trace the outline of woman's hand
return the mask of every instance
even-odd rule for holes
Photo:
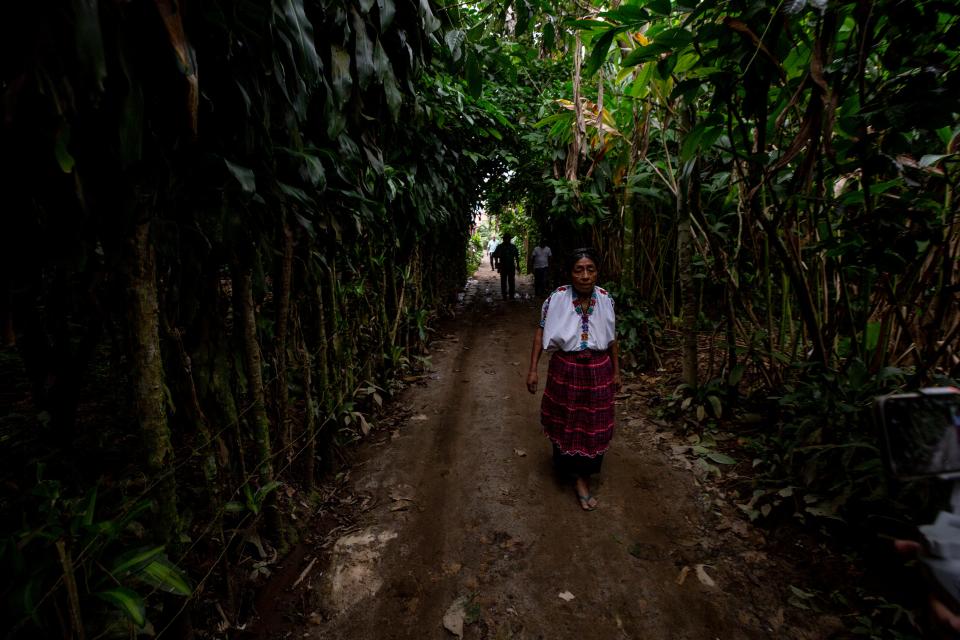
[[[620,393],[622,386],[622,378],[620,372],[616,371],[613,375],[613,383],[615,392]]]
[[[526,384],[528,390],[531,394],[535,394],[537,390],[538,384],[538,374],[536,370],[531,370],[528,374]]]

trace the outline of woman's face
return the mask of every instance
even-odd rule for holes
[[[585,294],[591,293],[596,283],[598,276],[598,270],[596,265],[593,260],[587,257],[582,257],[574,263],[571,274],[574,288],[578,293]]]

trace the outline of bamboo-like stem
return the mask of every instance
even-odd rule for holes
[[[304,411],[303,431],[306,442],[306,447],[302,481],[307,490],[312,490],[315,484],[316,430],[316,409],[313,392],[312,360],[307,348],[303,333],[299,310],[293,315],[293,320],[297,342],[297,351],[300,362],[303,381]]]
[[[129,285],[130,314],[133,342],[132,374],[135,388],[135,404],[146,455],[146,466],[152,477],[163,477],[157,488],[158,511],[155,526],[159,539],[167,542],[176,539],[180,526],[178,513],[175,476],[169,472],[174,458],[167,418],[164,377],[159,335],[159,312],[157,286],[156,257],[151,238],[149,221],[136,225],[131,241]]]
[[[58,539],[55,544],[63,571],[65,588],[67,592],[72,633],[75,640],[85,640],[85,631],[81,611],[78,587],[76,580],[72,556],[63,539]]]
[[[252,270],[248,269],[238,269],[234,277],[234,287],[237,288],[238,313],[245,363],[247,371],[248,391],[251,404],[250,414],[256,447],[257,469],[261,486],[265,486],[275,479],[272,456],[271,427],[266,405],[262,369],[262,357],[257,332],[256,314],[253,297]],[[264,507],[271,536],[281,548],[285,546],[285,536],[282,517],[276,503],[276,492],[271,492],[267,498]]]
[[[292,423],[289,417],[289,387],[287,379],[288,358],[287,350],[290,316],[290,309],[294,248],[294,236],[288,224],[284,223],[282,229],[282,253],[279,274],[279,287],[276,297],[276,331],[273,349],[273,360],[275,367],[274,397],[276,402],[276,423],[279,436],[279,447],[289,457],[292,453],[289,445],[292,440]]]

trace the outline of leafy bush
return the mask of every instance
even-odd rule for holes
[[[656,364],[656,356],[654,352],[654,345],[661,337],[662,327],[656,316],[651,310],[648,303],[635,290],[622,288],[618,283],[605,283],[604,288],[608,290],[615,300],[617,323],[617,336],[621,357],[621,364],[626,368],[649,368]]]
[[[2,594],[4,627],[14,635],[29,628],[51,636],[70,637],[70,629],[56,627],[75,624],[68,621],[75,612],[78,617],[81,610],[88,628],[114,630],[112,636],[128,637],[137,629],[144,630],[150,623],[147,596],[158,590],[186,598],[193,594],[193,587],[183,571],[169,560],[164,547],[146,543],[146,528],[141,520],[149,516],[153,505],[147,500],[129,502],[115,517],[107,518],[98,513],[99,487],[95,487],[82,496],[69,497],[61,481],[45,478],[45,465],[37,464],[35,485],[29,494],[31,501],[24,504],[19,528],[8,532],[0,542],[0,568],[6,577]],[[54,607],[72,615],[52,616]]]
[[[471,275],[476,272],[483,258],[484,249],[484,245],[479,231],[476,231],[470,238],[467,250],[467,274]]]
[[[756,454],[753,465],[760,474],[758,486],[746,510],[755,519],[760,508],[764,516],[775,510],[803,521],[813,518],[845,522],[857,526],[868,516],[879,514],[905,518],[908,511],[918,509],[928,498],[929,483],[918,483],[895,498],[890,495],[881,457],[879,438],[873,416],[874,397],[901,389],[906,381],[904,372],[895,368],[886,368],[873,375],[859,359],[852,359],[842,372],[830,372],[811,365],[794,367],[795,379],[784,384],[784,394],[769,397],[770,429],[751,438],[747,447]]]

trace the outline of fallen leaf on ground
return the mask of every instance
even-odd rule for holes
[[[418,414],[411,417],[409,421],[424,421],[428,420],[428,417],[424,414]]]
[[[527,455],[525,450],[517,448],[513,450],[515,454],[520,457],[524,457]]]
[[[707,574],[704,564],[697,564],[696,567],[696,573],[697,577],[702,584],[708,587],[715,587],[716,585],[715,581]]]
[[[783,607],[777,609],[776,613],[769,619],[769,623],[774,630],[776,630],[783,626],[785,621],[785,613]]]
[[[394,501],[400,501],[413,502],[416,494],[414,487],[406,484],[399,484],[394,487],[389,494],[391,499]]]
[[[567,591],[563,591],[563,592],[558,593],[558,597],[563,600],[568,602],[574,599],[575,597],[571,592]]]
[[[684,566],[681,571],[676,580],[677,586],[682,586],[684,583],[688,575],[690,570],[690,566]]]
[[[465,607],[466,609],[467,600],[464,596],[454,601],[443,616],[443,627],[458,638],[463,638],[463,630],[466,614]]]
[[[763,551],[749,550],[740,554],[743,559],[749,563],[754,564],[764,564],[768,562],[768,557]]]

